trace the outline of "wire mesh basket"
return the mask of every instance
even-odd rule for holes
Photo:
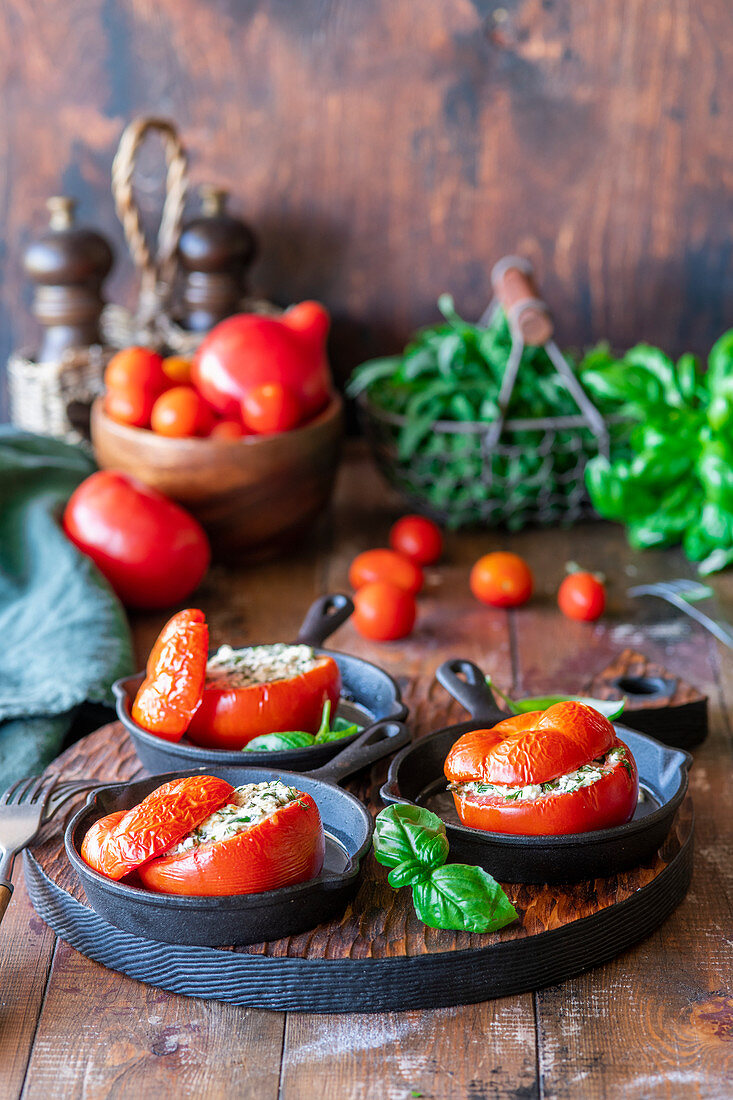
[[[491,272],[496,296],[479,323],[488,324],[501,304],[505,309],[512,336],[512,347],[497,399],[499,416],[485,423],[436,420],[418,450],[406,457],[401,452],[401,440],[409,424],[408,417],[380,408],[364,391],[357,399],[361,423],[378,467],[388,482],[400,491],[412,507],[453,528],[470,525],[505,526],[514,531],[528,524],[568,525],[594,514],[585,486],[584,473],[586,462],[598,453],[608,455],[609,437],[607,425],[552,338],[552,322],[546,306],[538,297],[532,280],[532,267],[520,257],[505,257]],[[578,409],[577,415],[524,419],[505,419],[526,345],[543,346],[554,368]]]

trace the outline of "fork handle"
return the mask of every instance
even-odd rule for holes
[[[6,883],[0,883],[0,922],[1,922],[11,899],[13,890],[12,884]]]

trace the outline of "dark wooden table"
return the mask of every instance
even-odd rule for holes
[[[170,995],[111,972],[75,952],[52,934],[30,906],[18,868],[15,894],[0,933],[0,1095],[3,1099],[192,1096],[344,1100],[348,1098],[583,1098],[730,1098],[733,1094],[733,751],[728,713],[733,697],[733,663],[730,652],[659,600],[628,601],[625,588],[637,581],[689,574],[690,568],[677,552],[632,553],[619,528],[597,523],[566,531],[448,536],[445,561],[430,571],[416,632],[404,641],[381,646],[363,641],[348,624],[335,636],[334,647],[377,659],[402,679],[417,734],[459,717],[459,710],[433,682],[434,668],[449,655],[463,655],[480,663],[503,688],[526,693],[551,689],[574,691],[629,644],[701,687],[711,698],[711,735],[696,752],[690,781],[696,809],[696,865],[687,899],[654,935],[608,964],[556,987],[466,1007],[379,1015],[307,1015],[255,1011]],[[360,449],[354,449],[342,470],[334,509],[295,557],[234,572],[215,567],[197,598],[211,622],[213,644],[292,637],[306,607],[316,593],[347,588],[347,564],[359,550],[383,543],[400,506],[379,481]],[[529,605],[511,614],[477,605],[467,589],[467,568],[480,553],[505,545],[525,555],[536,573],[538,593]],[[559,616],[553,594],[570,559],[607,573],[610,609],[598,624],[575,624]],[[141,663],[166,615],[135,618],[136,642]],[[733,574],[713,579],[721,612],[733,617]]]

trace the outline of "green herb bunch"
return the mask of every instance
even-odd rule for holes
[[[412,886],[415,912],[423,923],[431,927],[484,933],[497,930],[517,919],[516,911],[499,884],[481,867],[462,864],[447,864],[449,846],[443,822],[436,815],[424,808],[412,805],[393,805],[380,812],[376,819],[374,853],[378,862],[392,868],[387,879],[392,887]]]
[[[269,751],[282,751],[321,744],[344,739],[360,732],[362,727],[338,716],[331,721],[331,701],[327,699],[324,704],[319,728],[315,735],[302,731],[288,731],[259,735],[251,740],[242,751],[252,752]]]
[[[733,563],[733,329],[718,339],[709,354],[706,374],[695,357],[685,353],[676,364],[662,351],[644,344],[633,348],[622,357],[587,365],[582,381],[590,395],[634,423],[626,445],[615,448],[610,461],[597,455],[586,467],[586,481],[594,507],[603,517],[627,524],[630,545],[639,548],[670,546],[681,542],[687,558],[699,563],[699,573],[709,574]]]

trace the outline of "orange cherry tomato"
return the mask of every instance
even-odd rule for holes
[[[432,520],[420,515],[406,515],[399,519],[391,528],[389,537],[390,545],[393,549],[419,566],[432,564],[440,558],[443,547],[443,537],[440,529]]]
[[[531,596],[533,589],[533,576],[525,561],[515,553],[496,551],[483,556],[473,566],[470,576],[470,587],[474,596],[482,602],[495,607],[516,607],[526,602]]]
[[[381,641],[394,640],[404,637],[412,631],[416,617],[416,602],[413,595],[398,585],[379,580],[362,585],[354,595],[355,610],[352,621],[358,632],[365,638]]]
[[[565,616],[578,621],[595,621],[603,614],[606,604],[606,597],[604,585],[593,574],[586,572],[575,572],[565,577],[558,591],[558,605]]]
[[[154,645],[147,663],[146,676],[136,695],[131,711],[132,719],[145,729],[169,741],[178,741],[186,731],[196,710],[200,705],[205,683],[209,636],[204,614],[198,609],[186,609],[173,616],[164,627]]]
[[[418,593],[422,587],[423,581],[422,570],[414,562],[393,550],[378,548],[362,552],[352,561],[349,571],[349,581],[354,589],[358,589],[364,585],[376,581],[383,581],[402,588],[412,594]]]
[[[104,381],[107,390],[126,390],[145,391],[154,395],[158,395],[169,386],[170,382],[163,369],[163,358],[159,354],[144,347],[133,346],[117,352],[110,360],[105,370]]]
[[[131,388],[108,390],[104,398],[104,409],[108,416],[119,423],[142,428],[149,428],[151,415],[156,396],[145,390]]]
[[[168,380],[176,385],[187,384],[191,383],[191,373],[192,361],[181,356],[170,356],[163,359],[162,364],[162,368]]]
[[[318,807],[310,795],[299,792],[297,800],[282,807],[244,831],[224,840],[205,843],[183,853],[160,856],[144,864],[139,870],[139,876],[144,886],[153,891],[177,895],[216,896],[263,892],[309,880],[319,874],[323,866],[325,847],[323,827]]]
[[[166,391],[157,398],[151,412],[151,427],[156,433],[170,437],[188,437],[208,434],[214,422],[213,413],[204,400],[192,386],[177,386]]]
[[[303,410],[297,395],[294,390],[278,382],[272,382],[256,386],[247,393],[241,403],[241,415],[245,427],[258,434],[267,434],[290,431],[302,420]]]
[[[235,440],[243,438],[247,434],[242,426],[238,421],[231,419],[225,419],[217,422],[213,425],[209,433],[210,438],[226,440]]]
[[[137,806],[128,811],[105,832],[104,828],[89,831],[82,844],[81,856],[93,869],[112,879],[120,879],[146,861],[161,854],[174,845],[229,800],[234,788],[224,780],[213,776],[197,775],[166,782],[151,793]],[[110,824],[111,815],[105,820]]]

